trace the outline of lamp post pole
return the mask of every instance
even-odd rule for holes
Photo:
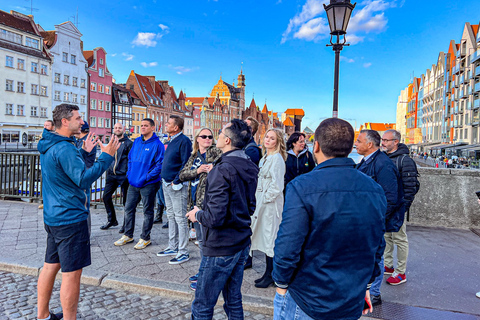
[[[339,69],[340,57],[340,53],[343,48],[344,47],[340,44],[336,44],[332,46],[335,53],[335,60],[334,81],[334,86],[333,107],[333,112],[332,117],[337,119],[338,115],[338,103],[339,81]]]

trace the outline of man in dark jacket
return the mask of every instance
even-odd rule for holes
[[[389,157],[393,162],[399,171],[403,186],[404,194],[405,210],[407,213],[419,188],[418,175],[417,167],[415,163],[409,156],[409,151],[408,147],[400,142],[401,134],[395,130],[387,130],[382,137],[382,149]],[[405,274],[409,248],[406,230],[406,222],[405,220],[398,232],[388,232],[385,234],[386,246],[384,256],[385,265],[384,269],[386,274],[393,274],[387,280],[387,284],[398,285],[406,282],[406,276]],[[397,245],[397,268],[393,268],[393,259],[394,245]]]
[[[120,147],[115,154],[115,161],[110,166],[106,174],[106,179],[103,197],[108,220],[106,224],[100,227],[100,229],[105,230],[118,225],[116,214],[112,199],[112,195],[116,192],[118,186],[121,186],[123,201],[123,206],[125,206],[129,183],[127,177],[126,179],[128,164],[128,155],[132,147],[133,143],[124,132],[125,132],[123,124],[119,122],[114,125],[113,133],[119,140],[121,144]],[[124,230],[124,226],[120,229]],[[119,233],[123,233],[123,230]]]
[[[125,207],[125,232],[123,236],[115,242],[115,246],[121,246],[134,241],[133,237],[135,225],[135,214],[138,203],[142,200],[144,217],[142,231],[139,241],[133,248],[138,250],[143,249],[151,243],[150,236],[151,230],[153,226],[154,215],[155,197],[160,185],[162,167],[165,151],[165,147],[154,132],[155,128],[155,123],[151,118],[146,118],[141,121],[141,136],[135,140],[128,155],[128,169],[127,174],[129,185]]]
[[[84,121],[84,124],[82,125],[80,133],[76,134],[75,136],[77,139],[75,143],[77,148],[80,149],[82,148],[85,142],[90,131],[90,128],[88,122]],[[86,166],[88,170],[92,166],[95,161],[97,148],[95,147],[88,153],[82,153],[83,158]]]
[[[334,117],[323,121],[315,131],[314,156],[318,164],[312,171],[298,177],[288,184],[282,218],[275,244],[273,277],[277,286],[277,293],[274,299],[274,319],[357,319],[361,317],[365,300],[370,300],[369,286],[380,272],[378,265],[384,248],[383,241],[386,200],[382,188],[374,181],[354,168],[356,164],[348,156],[352,149],[354,134],[353,127],[346,121]]]
[[[252,131],[252,136],[250,140],[246,146],[245,145],[244,150],[247,155],[258,167],[261,157],[262,159],[261,149],[260,149],[255,141],[255,135],[258,129],[259,125],[258,121],[252,117],[250,115],[245,121]]]
[[[385,232],[397,232],[401,227],[403,223],[405,214],[405,208],[403,200],[403,184],[397,168],[385,153],[380,151],[381,138],[377,131],[373,130],[362,130],[357,138],[355,144],[358,154],[365,156],[356,168],[369,176],[381,186],[385,193],[387,203],[387,207],[385,219]],[[370,292],[372,296],[372,304],[375,305],[381,304],[380,288],[383,278],[384,266],[383,257],[380,263],[381,274],[372,285]]]
[[[259,169],[246,155],[243,149],[251,137],[251,132],[245,121],[234,119],[221,131],[216,146],[224,152],[207,177],[204,206],[204,211],[196,207],[186,215],[193,222],[197,221],[203,226],[203,256],[200,267],[194,300],[192,304],[192,319],[212,319],[214,310],[219,294],[223,292],[224,302],[224,309],[229,319],[244,319],[242,303],[241,287],[243,279],[244,263],[247,257],[250,245],[251,227],[251,217],[255,210],[256,203],[255,194]]]

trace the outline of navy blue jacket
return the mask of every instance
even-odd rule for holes
[[[255,194],[259,169],[247,156],[243,150],[233,150],[222,155],[220,159],[216,161],[212,170],[208,173],[205,192],[204,210],[197,212],[196,218],[203,227],[203,245],[202,250],[204,256],[225,256],[235,254],[250,244],[251,228],[251,216],[255,213],[256,201]]]
[[[371,283],[380,272],[378,265],[384,250],[384,243],[383,239],[385,224],[386,199],[382,188],[367,176],[356,170],[354,161],[349,158],[334,158],[321,163],[312,171],[296,178],[288,184],[282,219],[275,244],[273,278],[280,287],[286,287],[295,301],[306,314],[315,319],[358,319],[361,315],[368,283]]]
[[[112,163],[107,171],[107,175],[119,177],[125,177],[127,173],[128,169],[128,155],[134,143],[130,140],[126,134],[124,135],[119,141],[121,144],[115,155],[115,161]]]
[[[131,185],[137,188],[141,188],[147,185],[161,181],[160,175],[162,170],[162,164],[164,160],[165,147],[164,146],[155,133],[153,133],[152,137],[145,141],[143,140],[143,136],[136,138],[128,155],[128,166],[127,177],[130,184]]]
[[[386,223],[386,232],[398,232],[404,222],[405,211],[403,186],[401,178],[397,168],[387,155],[379,150],[378,150],[366,161],[361,161],[357,168],[362,172],[374,179],[383,188],[387,200]]]
[[[251,160],[253,162],[258,166],[259,164],[260,159],[262,158],[261,151],[261,150],[256,143],[253,137],[251,139],[244,149],[244,150],[246,154]]]
[[[93,166],[94,163],[96,159],[96,153],[97,149],[96,145],[88,154],[83,148],[82,149],[84,141],[88,138],[88,134],[83,137],[79,139],[75,139],[75,144],[78,149],[84,151],[81,151],[82,156],[84,160],[87,169],[88,169]]]
[[[309,149],[305,149],[297,156],[293,150],[289,150],[287,154],[286,165],[285,182],[285,186],[292,180],[298,176],[305,173],[312,171],[315,166],[315,161],[314,163],[313,155],[307,150]]]
[[[179,177],[180,172],[190,157],[192,150],[192,144],[189,138],[182,133],[181,134],[169,142],[166,149],[162,172],[160,177],[168,183],[180,184],[182,182]]]

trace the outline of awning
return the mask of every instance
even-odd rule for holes
[[[433,150],[446,149],[444,148],[454,147],[454,145],[452,144],[442,144],[440,145],[433,146],[429,149]]]

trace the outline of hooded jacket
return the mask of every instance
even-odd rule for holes
[[[155,183],[161,180],[160,175],[164,158],[165,148],[163,144],[159,139],[155,133],[153,133],[152,137],[145,141],[143,139],[143,135],[135,139],[131,150],[128,155],[128,168],[127,175],[129,183],[136,188],[141,188],[149,184]]]
[[[207,176],[204,206],[204,210],[197,211],[196,218],[203,227],[203,256],[225,256],[232,255],[247,247],[250,243],[251,229],[251,217],[255,210],[256,203],[255,194],[259,169],[248,157],[243,150],[234,150],[223,154],[214,166]]]
[[[128,156],[131,149],[132,149],[133,143],[128,137],[125,133],[122,138],[118,140],[121,144],[114,157],[115,161],[111,164],[106,174],[117,176],[126,176],[128,169]]]
[[[72,139],[44,129],[42,137],[38,144],[38,149],[40,153],[40,159],[42,171],[42,192],[44,207],[44,223],[50,226],[55,226],[66,225],[76,223],[87,219],[89,212],[89,197],[87,197],[91,184],[97,180],[108,167],[114,158],[106,153],[101,153],[97,161],[93,163],[91,168],[87,169],[83,158],[83,154],[88,154],[82,149],[80,150],[76,148],[74,139]]]
[[[315,163],[312,155],[306,147],[301,153],[297,156],[293,150],[289,150],[287,154],[286,166],[285,181],[285,186],[292,180],[298,176],[302,174],[307,173],[311,171],[315,168]]]
[[[387,155],[394,163],[398,169],[402,180],[404,192],[405,211],[408,211],[420,186],[418,179],[418,173],[416,164],[409,156],[409,151],[408,147],[404,144],[400,143],[397,150]]]

